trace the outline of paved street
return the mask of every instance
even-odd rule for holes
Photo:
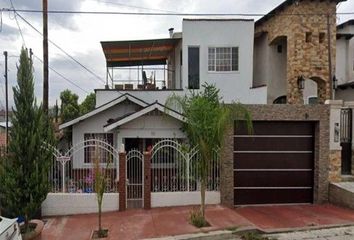
[[[354,238],[354,226],[350,226],[352,227],[335,228],[316,230],[307,231],[301,232],[283,233],[279,234],[269,235],[270,238],[273,239],[272,238],[280,240],[353,240]]]

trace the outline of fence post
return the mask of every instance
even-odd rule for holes
[[[144,190],[143,194],[145,195],[143,196],[144,202],[144,209],[151,209],[151,155],[151,151],[147,152],[144,152],[144,181],[143,179],[144,187],[143,185]]]
[[[119,152],[119,181],[118,185],[119,199],[119,211],[124,211],[126,208],[126,153],[125,151],[123,152]]]

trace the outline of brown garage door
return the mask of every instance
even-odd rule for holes
[[[248,134],[244,124],[239,124],[235,127],[234,146],[234,205],[267,204],[308,203],[313,203],[313,181],[314,155],[313,151],[314,147],[314,124],[310,122],[289,122],[267,121],[255,121],[253,124],[253,130],[252,134]]]

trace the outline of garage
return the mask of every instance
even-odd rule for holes
[[[234,151],[233,155],[234,175],[234,205],[280,204],[303,203],[313,203],[314,167],[314,122],[282,121],[253,121],[253,130],[250,134],[243,123],[235,125],[234,132]]]

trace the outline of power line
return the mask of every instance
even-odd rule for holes
[[[84,11],[62,10],[48,10],[48,13],[55,14],[81,14],[104,15],[134,15],[157,16],[213,16],[215,17],[230,16],[256,17],[281,15],[282,16],[312,16],[323,15],[327,17],[328,13],[292,13],[282,14],[276,13],[272,14],[268,13],[264,14],[265,13],[171,13],[149,12],[132,12],[110,11]],[[15,9],[3,8],[2,11],[8,11],[6,12],[12,11],[26,13],[42,13],[42,10],[28,9]],[[338,13],[331,14],[334,15],[354,15],[354,12],[342,12]]]
[[[78,88],[88,94],[89,92],[82,88],[78,85],[60,73],[50,66],[48,66],[49,69],[65,80]],[[43,60],[34,54],[33,55],[36,59],[42,63],[43,63]]]
[[[25,47],[26,45],[23,34],[18,21],[16,14],[14,14],[14,17],[18,28],[22,39],[22,41],[24,45]],[[12,1],[13,0],[10,0],[11,8],[14,9],[15,9],[14,5]]]
[[[58,49],[62,52],[68,57],[76,63],[83,68],[92,75],[105,84],[106,82],[100,77],[95,73],[85,66],[72,56],[66,51],[64,49],[54,42],[52,40],[48,39],[48,41],[52,44]],[[15,14],[18,16],[27,24],[39,34],[42,36],[43,36],[42,32],[41,32],[28,21],[21,15],[18,12],[17,14],[17,10],[14,10]]]
[[[50,69],[59,76],[61,77],[68,82],[77,87],[83,91],[87,93],[89,93],[89,92],[85,90],[78,85],[76,84],[72,81],[64,76],[53,68],[49,66],[49,70]],[[18,22],[15,13],[15,17],[18,29],[21,35],[23,43],[26,46],[24,37],[23,36],[21,28]],[[41,62],[43,63],[42,59],[33,54],[33,56]],[[20,57],[18,56],[12,55],[8,57]],[[13,5],[12,0],[10,0],[11,5],[13,8]],[[1,105],[3,106],[2,103]]]
[[[113,2],[102,0],[92,0],[95,1],[102,3],[106,3],[108,4],[121,6],[131,8],[146,10],[153,11],[157,11],[169,13],[178,13],[176,12],[167,10],[151,8],[144,7],[131,5],[120,3]]]

